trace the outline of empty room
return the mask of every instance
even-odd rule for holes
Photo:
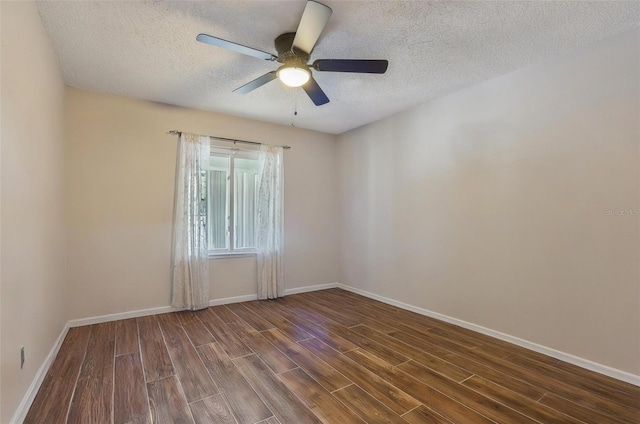
[[[398,423],[491,424],[640,424],[640,1],[452,1],[232,0],[220,1],[0,1],[0,424],[303,424]]]

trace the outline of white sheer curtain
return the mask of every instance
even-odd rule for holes
[[[210,146],[209,137],[186,133],[182,133],[179,140],[176,168],[176,180],[174,204],[172,265],[172,298],[171,305],[177,308],[195,310],[208,307],[209,295],[206,218],[206,188],[203,184],[202,173],[209,168]]]
[[[257,205],[256,236],[258,287],[258,299],[273,299],[284,295],[283,258],[284,230],[283,202],[284,190],[283,148],[279,146],[272,146],[264,144],[260,147],[259,160]]]

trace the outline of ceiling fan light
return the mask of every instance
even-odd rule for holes
[[[303,67],[298,65],[299,66],[284,66],[279,69],[277,74],[279,79],[286,85],[292,87],[299,87],[305,84],[310,78],[310,73],[309,68],[303,65]]]

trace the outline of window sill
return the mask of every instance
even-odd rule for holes
[[[234,258],[253,257],[257,256],[257,252],[226,252],[224,253],[209,253],[208,258],[211,259],[221,259]]]

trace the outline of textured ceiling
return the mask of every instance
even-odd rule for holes
[[[338,134],[407,108],[629,29],[640,25],[640,2],[534,1],[486,2],[366,1],[324,1],[334,11],[312,55],[312,60],[321,58],[388,59],[390,64],[386,75],[370,75],[315,72],[314,76],[332,102],[316,108],[301,89],[288,88],[276,80],[246,95],[231,93],[234,89],[277,67],[277,63],[264,61],[196,42],[195,37],[201,32],[274,53],[273,39],[283,32],[295,31],[305,5],[305,1],[240,1],[102,2],[46,1],[38,3],[40,14],[52,41],[67,85],[192,108],[208,110]],[[298,116],[292,114],[297,104]]]

